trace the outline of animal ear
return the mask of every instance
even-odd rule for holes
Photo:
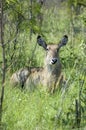
[[[58,45],[59,47],[59,48],[67,44],[68,40],[68,36],[66,35],[65,34],[61,40]]]
[[[37,37],[37,43],[41,46],[46,50],[47,50],[47,45],[43,38],[39,35]]]

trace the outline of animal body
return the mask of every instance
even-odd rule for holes
[[[11,82],[15,85],[19,84],[23,87],[31,89],[34,86],[40,85],[44,86],[52,93],[62,84],[63,80],[62,70],[62,66],[60,60],[59,54],[60,48],[66,45],[68,41],[68,36],[66,35],[64,35],[58,44],[46,44],[46,43],[42,37],[40,36],[37,37],[37,41],[38,45],[39,45],[44,48],[45,52],[46,52],[46,56],[44,62],[44,67],[31,68],[27,68],[21,69],[17,72],[14,73],[11,78]]]

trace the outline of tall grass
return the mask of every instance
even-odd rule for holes
[[[76,33],[75,33],[73,39],[71,36],[71,32],[70,19],[69,14],[68,14],[66,9],[64,10],[55,8],[50,10],[45,10],[42,31],[47,42],[52,42],[57,43],[64,34],[68,34],[69,40],[68,45],[62,49],[61,48],[60,55],[62,63],[63,71],[67,81],[67,83],[64,87],[63,85],[63,89],[59,91],[59,90],[52,95],[48,93],[43,90],[43,86],[39,86],[37,89],[30,93],[29,91],[23,90],[20,88],[11,88],[10,84],[9,83],[10,75],[7,71],[5,90],[5,95],[3,107],[3,123],[6,130],[68,130],[73,128],[77,129],[76,118],[76,107],[75,109],[76,104],[75,100],[80,100],[81,102],[81,121],[80,126],[82,130],[86,129],[85,128],[86,120],[86,51],[85,53],[86,47],[86,43],[85,45],[86,40],[84,37],[84,32],[80,31]],[[30,42],[28,32],[22,32],[24,33],[20,34],[17,40],[18,44],[17,45],[16,59],[17,61],[12,66],[13,71],[17,70],[22,67],[27,66],[43,66],[44,57],[45,53],[43,49],[37,45],[36,44],[36,35],[33,35],[32,39]],[[81,24],[79,24],[77,28],[80,28]],[[78,24],[80,22],[77,20]],[[6,56],[9,58],[9,55]],[[75,26],[77,26],[76,24],[75,22]],[[82,38],[82,34],[83,32],[83,36]],[[81,90],[81,95],[80,93]]]

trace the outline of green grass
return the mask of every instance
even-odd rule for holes
[[[17,50],[15,51],[15,55],[14,57],[12,66],[9,67],[8,70],[11,70],[11,73],[7,72],[6,77],[5,93],[4,97],[3,108],[3,114],[2,119],[3,123],[2,126],[6,127],[6,130],[71,130],[75,126],[74,130],[77,130],[77,126],[75,120],[76,111],[75,110],[75,101],[80,99],[79,98],[79,94],[81,90],[80,100],[81,102],[81,121],[80,130],[85,130],[86,124],[86,50],[86,43],[85,33],[81,31],[76,33],[75,34],[73,38],[72,39],[71,32],[72,34],[71,29],[69,15],[66,9],[64,10],[57,10],[55,7],[52,14],[52,10],[45,10],[44,20],[42,28],[42,31],[47,42],[51,42],[58,43],[61,38],[64,34],[68,34],[69,40],[68,44],[64,47],[61,49],[60,54],[62,65],[63,72],[67,80],[67,87],[61,91],[57,91],[53,94],[52,95],[48,93],[43,90],[42,86],[39,86],[34,92],[30,92],[25,90],[23,90],[20,88],[11,88],[10,84],[9,83],[10,75],[14,72],[20,68],[28,65],[29,66],[43,66],[45,52],[42,48],[37,45],[37,47],[36,44],[36,39],[37,35],[33,34],[31,42],[29,39],[29,32],[23,32],[18,35],[17,44]],[[6,57],[8,60],[7,66],[8,64],[8,67],[10,63],[9,59],[10,55],[8,55],[13,53],[13,44],[10,44],[10,48],[6,53]],[[80,28],[80,24],[81,22],[79,18],[77,21],[78,22],[78,26],[76,22],[73,24],[79,28]],[[29,61],[32,56],[31,62],[27,62]],[[35,52],[34,50],[35,45],[36,47]]]
[[[33,92],[30,93],[29,91],[18,89],[20,88],[10,88],[12,87],[8,85],[8,81],[5,87],[5,94],[3,108],[3,123],[7,124],[6,125],[7,130],[17,130],[15,129],[22,130],[37,130],[35,129],[42,130],[51,130],[56,129],[63,130],[63,128],[66,130],[67,128],[72,129],[73,126],[75,121],[75,99],[78,98],[78,94],[79,88],[78,88],[76,83],[73,82],[70,87],[65,93],[58,91],[53,95],[48,94],[50,93],[44,92],[42,88],[39,88]],[[86,121],[84,123],[83,120],[81,126],[85,125]],[[69,119],[67,119],[67,115],[69,112]],[[59,116],[59,118],[56,117]],[[61,114],[60,112],[61,109]]]

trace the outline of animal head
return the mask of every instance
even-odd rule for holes
[[[59,59],[59,52],[60,48],[66,45],[68,41],[68,36],[66,35],[64,35],[58,44],[46,44],[45,40],[39,35],[38,35],[37,39],[37,43],[44,48],[44,49],[47,53],[46,54],[46,64],[54,65],[54,64],[58,63]]]

